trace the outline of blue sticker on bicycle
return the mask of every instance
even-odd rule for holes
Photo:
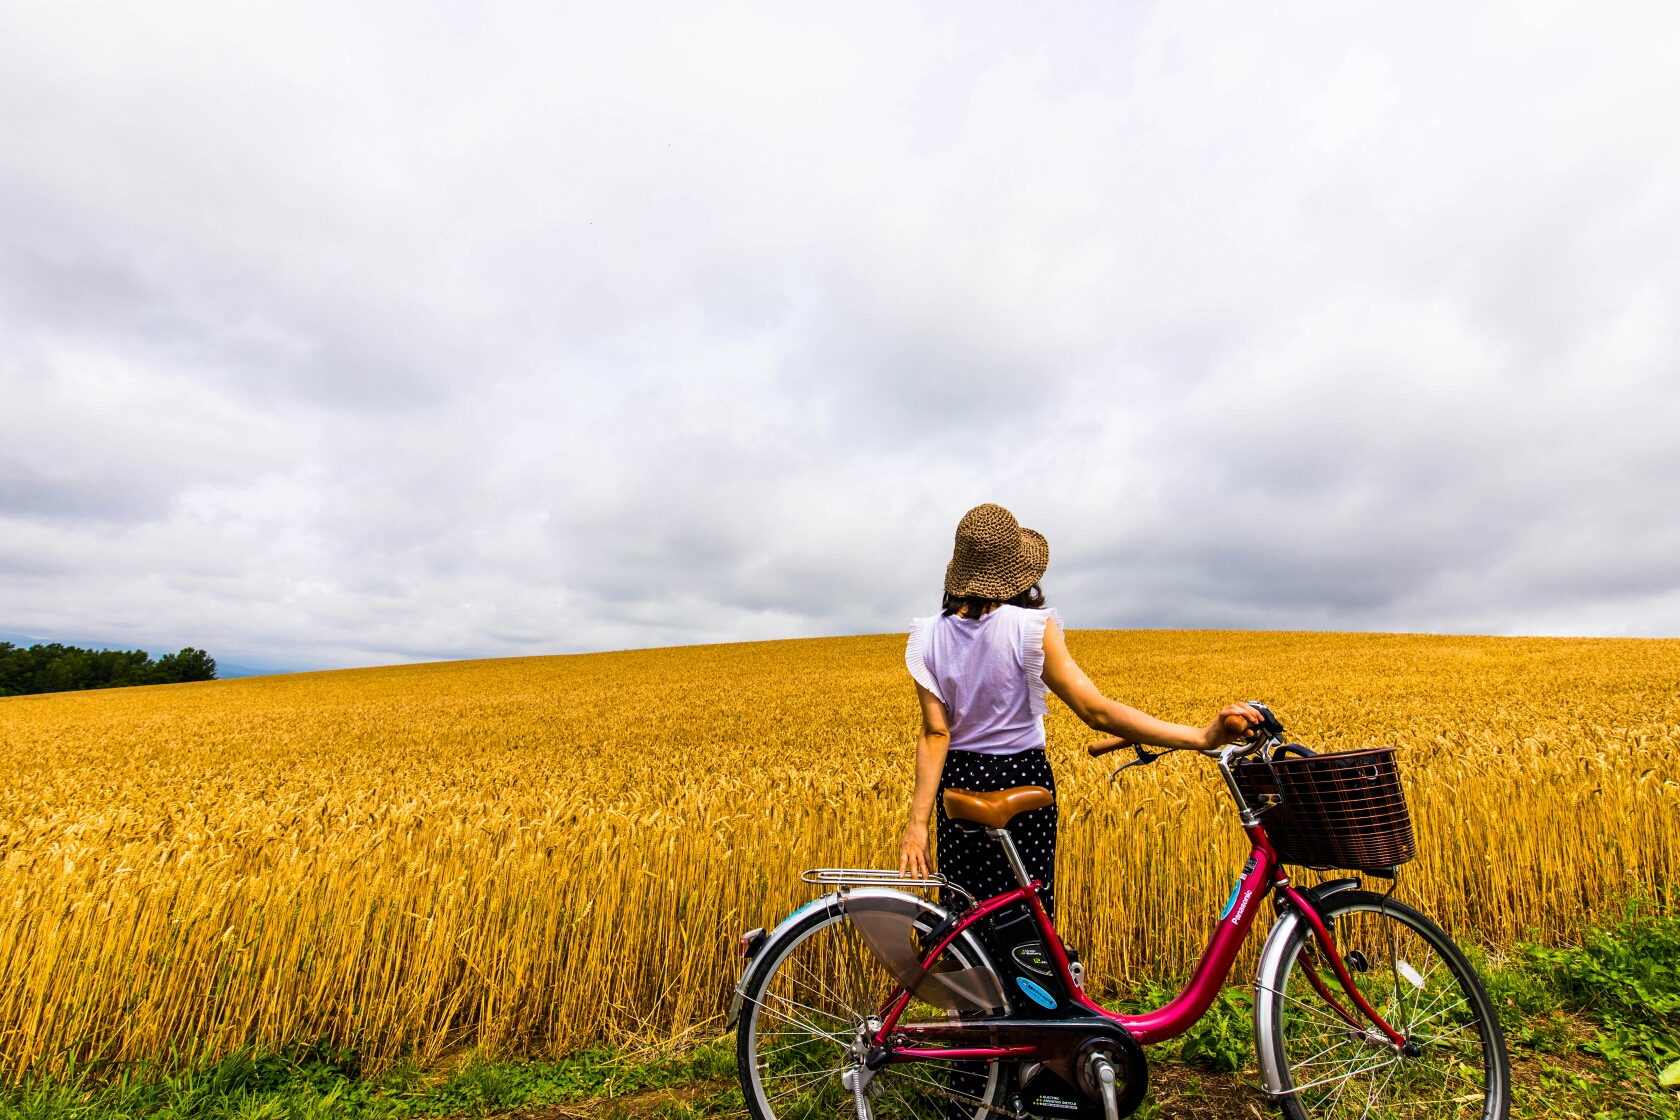
[[[806,903],[799,907],[784,919],[782,925],[790,922],[799,917],[807,911],[820,904],[830,901],[829,897],[824,896],[813,900]]]
[[[1222,921],[1229,915],[1236,904],[1243,886],[1247,878],[1258,867],[1258,858],[1256,854],[1251,852],[1241,871],[1238,882],[1234,887],[1223,909],[1219,920]]]
[[[1057,1005],[1055,998],[1043,988],[1034,982],[1023,977],[1017,977],[1016,982],[1023,992],[1037,1004],[1047,1009],[1054,1009]]]

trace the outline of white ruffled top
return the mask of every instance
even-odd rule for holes
[[[946,614],[912,620],[905,661],[914,680],[941,700],[948,712],[951,749],[991,754],[1006,754],[1045,746],[1043,725],[1048,691],[1042,680],[1044,660],[1043,641],[1046,625],[1062,621],[1054,608],[1035,610],[1005,605],[974,620]]]

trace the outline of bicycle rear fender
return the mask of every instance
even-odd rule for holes
[[[737,1022],[745,998],[744,993],[759,967],[765,962],[776,958],[783,943],[794,934],[794,927],[816,909],[839,911],[842,903],[842,892],[835,892],[820,897],[800,907],[783,919],[767,936],[747,963],[734,990],[725,1030],[733,1029]],[[887,888],[865,887],[848,889],[844,893],[848,898],[861,899],[877,898],[907,900],[926,910],[938,925],[948,918],[947,911],[917,894]],[[996,966],[975,936],[972,927],[960,935],[966,949],[995,972]]]
[[[747,961],[740,978],[735,987],[725,1029],[733,1029],[737,1022],[744,999],[744,991],[761,963],[775,956],[777,947],[789,936],[794,925],[811,910],[819,908],[838,907],[840,900],[839,892],[835,892],[820,897],[798,908],[782,920],[759,944],[757,949]]]
[[[1299,924],[1304,920],[1298,909],[1291,907],[1282,913],[1270,931],[1262,949],[1256,971],[1256,989],[1253,1007],[1255,1042],[1262,1090],[1269,1099],[1276,1100],[1286,1095],[1283,1089],[1281,1056],[1275,1052],[1270,1024],[1274,1021],[1279,995],[1279,981],[1286,962],[1285,954]],[[1335,894],[1362,886],[1359,878],[1343,878],[1326,882],[1301,892],[1316,907]]]

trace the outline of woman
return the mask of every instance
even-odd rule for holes
[[[989,503],[969,510],[958,526],[953,557],[947,568],[942,614],[914,620],[905,657],[923,710],[911,815],[901,843],[900,874],[922,877],[931,872],[927,820],[936,808],[939,867],[947,877],[983,901],[1017,885],[999,846],[981,834],[952,826],[939,795],[948,787],[983,792],[1028,785],[1056,788],[1044,751],[1046,693],[1055,692],[1086,725],[1133,743],[1172,749],[1214,749],[1243,737],[1262,717],[1246,704],[1229,705],[1204,729],[1169,723],[1105,698],[1069,656],[1057,611],[1046,606],[1039,584],[1049,562],[1045,537],[1020,525],[1003,507]],[[1054,804],[1017,816],[1007,827],[1030,874],[1044,883],[1043,902],[1053,916],[1057,808]]]

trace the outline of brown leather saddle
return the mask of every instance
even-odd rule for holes
[[[992,792],[975,792],[949,788],[943,792],[943,803],[947,816],[955,820],[967,821],[992,828],[1003,828],[1016,816],[1029,811],[1050,806],[1054,803],[1054,795],[1050,790],[1039,786],[1025,786]]]

